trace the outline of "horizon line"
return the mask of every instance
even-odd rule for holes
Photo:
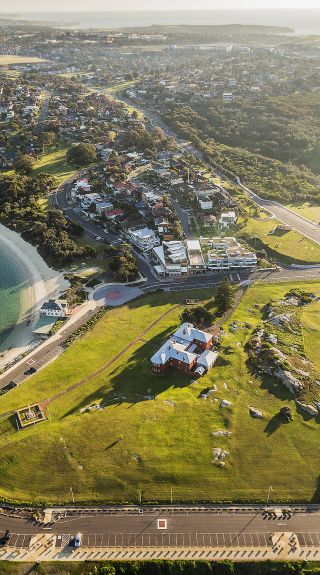
[[[64,10],[63,8],[55,10],[18,10],[14,9],[9,12],[0,12],[0,16],[9,16],[13,14],[21,14],[31,13],[35,14],[40,13],[44,14],[61,13],[93,13],[93,12],[114,13],[125,12],[123,13],[134,12],[138,13],[141,12],[146,13],[159,12],[163,13],[172,12],[178,12],[182,13],[189,12],[227,12],[260,12],[264,11],[271,12],[283,11],[288,12],[297,12],[301,11],[320,12],[320,8],[303,7],[299,8],[284,8],[286,7],[270,8],[264,7],[258,8],[255,8],[192,8],[182,9],[178,8],[158,9],[153,9],[153,8],[130,10],[132,9],[120,9],[116,10],[100,9],[84,10],[80,9],[68,10]]]

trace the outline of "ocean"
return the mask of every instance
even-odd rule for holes
[[[21,263],[6,245],[2,243],[0,237],[0,352],[3,352],[14,346],[23,328],[23,318],[28,313],[31,302],[27,300],[30,296],[30,292],[29,288],[30,284],[28,275],[24,267]]]
[[[320,10],[282,10],[217,10],[207,11],[203,10],[195,11],[138,11],[74,12],[21,12],[14,16],[27,20],[58,22],[77,29],[85,29],[89,28],[100,29],[118,29],[124,27],[150,26],[154,24],[165,24],[169,25],[180,24],[204,24],[208,25],[243,24],[270,25],[287,26],[293,28],[297,34],[320,34]],[[8,16],[13,17],[12,12]]]

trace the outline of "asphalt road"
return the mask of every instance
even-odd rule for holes
[[[265,200],[246,188],[242,186],[242,188],[250,199],[251,199],[258,205],[267,211],[281,222],[292,227],[293,229],[317,243],[320,244],[320,227],[316,224],[307,220],[283,206],[277,202],[269,200]]]
[[[260,512],[243,513],[219,512],[173,512],[160,509],[152,512],[129,514],[125,512],[115,515],[109,513],[92,515],[86,514],[63,518],[52,524],[50,531],[47,526],[40,526],[24,519],[0,516],[0,536],[8,529],[13,535],[22,536],[48,532],[64,537],[66,543],[79,531],[89,544],[96,544],[108,546],[118,545],[123,546],[198,546],[267,545],[271,533],[277,532],[282,533],[286,531],[299,533],[303,545],[313,533],[311,540],[313,545],[320,545],[320,513],[302,513],[295,514],[289,519],[280,518],[274,519],[264,519]],[[167,524],[164,530],[159,529],[158,519],[167,519]]]

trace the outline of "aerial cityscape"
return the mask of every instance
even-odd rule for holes
[[[1,7],[0,22],[0,574],[114,575],[177,574],[248,575],[313,575],[320,572],[320,131],[320,11],[315,0],[270,2],[189,0],[120,2],[65,3],[15,0]]]

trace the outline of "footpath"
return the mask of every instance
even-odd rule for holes
[[[197,545],[188,547],[168,546],[148,547],[150,546],[137,547],[133,544],[126,547],[119,545],[111,547],[104,547],[92,544],[85,547],[76,548],[67,546],[70,538],[66,535],[56,535],[48,533],[42,533],[27,537],[27,541],[21,539],[20,546],[2,548],[0,552],[0,560],[20,562],[67,561],[96,561],[115,560],[119,561],[138,560],[144,561],[157,559],[168,560],[231,560],[236,561],[297,560],[320,561],[320,546],[300,546],[296,535],[291,532],[273,533],[265,546],[238,546],[236,540],[233,546],[224,547],[223,543],[218,547],[204,546],[201,542]]]

